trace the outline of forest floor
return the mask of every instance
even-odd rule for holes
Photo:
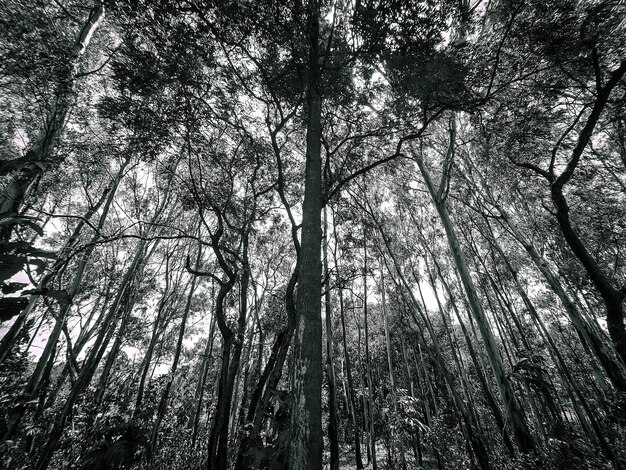
[[[423,466],[421,466],[417,463],[412,454],[405,454],[407,464],[407,468],[412,469],[424,469],[424,470],[436,468],[436,461],[433,456],[425,455],[423,457]],[[340,454],[339,465],[340,470],[357,470],[355,455],[352,453],[346,453],[341,455]],[[377,452],[379,469],[396,468],[401,468],[400,462],[397,462],[395,466],[389,467],[387,456],[385,449],[381,446]],[[363,469],[368,470],[373,468],[372,463],[367,463],[367,457],[363,455]],[[399,458],[399,456],[394,456],[395,458]]]

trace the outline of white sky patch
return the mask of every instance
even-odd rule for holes
[[[26,149],[30,142],[26,132],[24,128],[18,128],[15,132],[13,137],[12,142],[18,149],[22,151]]]

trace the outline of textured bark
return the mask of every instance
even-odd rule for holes
[[[624,364],[626,364],[626,326],[624,322],[624,304],[625,291],[615,286],[613,281],[606,275],[593,257],[572,225],[569,215],[569,207],[563,194],[562,187],[553,184],[551,190],[552,200],[557,210],[556,217],[563,235],[571,250],[585,268],[594,285],[600,294],[605,304],[608,330],[616,350]],[[624,384],[619,384],[620,389]]]
[[[307,7],[307,36],[309,46],[307,96],[306,100],[308,111],[307,117],[305,177],[304,182],[305,191],[302,212],[302,227],[297,299],[298,321],[296,332],[296,347],[294,358],[293,399],[290,426],[291,435],[289,451],[289,469],[294,470],[319,470],[322,466],[323,433],[321,416],[322,360],[321,283],[321,219],[322,197],[321,146],[321,107],[319,57],[319,27],[320,5],[319,0],[309,0]]]

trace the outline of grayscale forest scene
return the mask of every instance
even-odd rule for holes
[[[626,470],[626,0],[0,0],[0,470]]]

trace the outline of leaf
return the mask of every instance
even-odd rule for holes
[[[34,222],[30,221],[26,221],[22,223],[25,225],[27,225],[36,232],[39,236],[43,236],[44,234],[43,228],[42,228]]]
[[[28,299],[21,297],[5,297],[0,299],[0,321],[7,321],[15,316],[19,315],[24,308],[28,305]]]
[[[27,286],[28,285],[24,283],[14,282],[9,282],[11,283],[6,283],[2,285],[1,290],[2,294],[6,294],[4,295],[11,294],[17,292]]]
[[[16,274],[21,271],[28,261],[25,256],[11,255],[0,255],[0,279],[6,280],[10,278]]]
[[[45,250],[34,248],[26,251],[25,254],[36,257],[51,259],[57,259],[57,254]]]
[[[36,266],[36,270],[35,270],[38,275],[42,274],[46,268],[46,264],[41,260],[37,259],[32,259],[28,261],[30,262],[29,263],[35,266]]]
[[[44,234],[43,230],[36,222],[40,221],[40,219],[35,217],[29,216],[10,216],[0,219],[0,226],[7,225],[27,225],[41,236],[45,235]]]
[[[66,290],[62,289],[63,290],[48,290],[44,295],[48,297],[51,297],[57,300],[62,303],[66,304],[70,304],[72,301],[71,297],[69,295]]]

